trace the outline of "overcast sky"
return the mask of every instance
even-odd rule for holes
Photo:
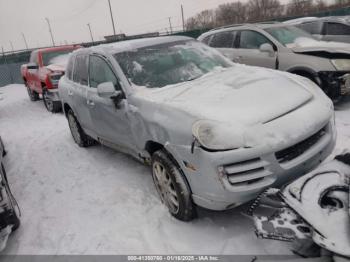
[[[15,50],[24,49],[25,45],[22,36],[23,31],[30,48],[51,45],[51,39],[45,17],[49,17],[56,44],[62,44],[66,41],[69,43],[78,43],[86,41],[90,41],[90,35],[88,30],[87,23],[91,24],[92,32],[95,40],[102,40],[104,35],[111,35],[113,32],[109,13],[108,0],[0,0],[0,45],[7,51],[11,50],[10,40],[12,42]],[[111,0],[117,33],[122,32],[128,34],[132,34],[164,30],[169,27],[168,17],[172,17],[172,24],[175,29],[180,29],[181,23],[181,11],[180,7],[183,3],[185,14],[185,19],[205,9],[214,8],[223,3],[231,2],[234,0]],[[280,0],[284,3],[288,0]]]

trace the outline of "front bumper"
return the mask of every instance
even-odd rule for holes
[[[50,100],[51,98],[51,101],[56,102],[56,101],[59,102],[61,101],[59,94],[59,92],[57,88],[55,89],[47,89],[47,95]]]
[[[326,94],[332,98],[336,98],[340,96],[343,96],[350,95],[350,72],[344,71],[326,71],[324,72],[319,72],[318,74],[319,80],[320,78],[321,87],[325,92]]]
[[[288,145],[280,145],[273,148],[269,147],[244,148],[221,152],[209,152],[197,147],[192,155],[190,146],[177,146],[168,144],[166,148],[177,160],[187,179],[192,191],[193,201],[198,205],[205,208],[213,210],[226,210],[240,205],[254,199],[265,189],[269,187],[279,187],[305,174],[317,166],[330,155],[335,145],[336,135],[334,119],[327,118],[317,129],[316,133],[310,134],[302,140],[290,142]]]

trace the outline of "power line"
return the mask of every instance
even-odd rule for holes
[[[24,33],[22,31],[22,35],[27,51],[29,49],[28,46]]]

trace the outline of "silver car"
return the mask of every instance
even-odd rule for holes
[[[314,83],[305,78],[283,72],[234,64],[215,50],[191,38],[176,36],[127,41],[75,51],[71,56],[65,76],[59,81],[59,92],[73,138],[79,146],[86,147],[97,142],[131,155],[142,162],[151,165],[154,183],[162,201],[176,218],[186,221],[193,219],[196,214],[195,205],[214,210],[230,209],[255,198],[262,190],[273,185],[279,186],[302,175],[316,166],[330,154],[334,146],[335,138],[333,104]]]
[[[295,26],[308,32],[318,39],[328,41],[333,41],[350,43],[350,16],[332,16],[330,17],[320,17],[322,18],[314,17],[309,17],[290,20],[283,23]]]
[[[233,61],[239,63],[250,65],[260,66],[285,71],[306,77],[318,84],[328,96],[335,100],[339,100],[344,95],[350,94],[350,45],[345,43],[330,43],[318,40],[308,33],[298,28],[281,23],[268,23],[264,24],[247,24],[234,26],[230,26],[210,31],[200,36],[198,40],[218,49],[223,54]]]

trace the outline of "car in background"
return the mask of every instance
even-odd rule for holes
[[[58,80],[64,75],[66,63],[67,63],[69,54],[81,46],[62,46],[60,47],[56,47],[40,49],[32,51],[29,63],[21,66],[21,74],[29,95],[30,101],[36,101],[39,99],[39,95],[41,94],[46,108],[48,111],[53,113],[61,111],[61,103],[58,94]]]
[[[97,142],[133,156],[142,162],[150,164],[155,186],[163,203],[167,206],[171,214],[178,219],[185,221],[193,219],[196,213],[195,205],[214,210],[224,210],[236,207],[253,199],[270,185],[280,186],[314,168],[330,154],[335,144],[334,114],[332,101],[313,82],[299,76],[268,69],[234,64],[215,50],[191,38],[174,36],[125,41],[76,51],[70,57],[66,73],[59,82],[59,93],[74,141],[81,147],[87,147]]]
[[[10,189],[3,161],[6,153],[1,137],[0,138],[0,251],[2,251],[6,246],[7,241],[10,234],[14,231],[20,226],[19,211],[18,205]]]
[[[197,39],[215,48],[234,62],[250,65],[265,67],[290,72],[307,78],[318,84],[329,97],[336,101],[343,96],[350,94],[350,45],[345,43],[327,42],[318,40],[308,33],[296,27],[287,25],[282,23],[264,23],[260,24],[246,24],[226,27],[215,29],[201,35],[201,36]]]
[[[289,25],[293,25],[301,29],[306,31],[314,36],[315,38],[326,41],[330,41],[343,42],[350,43],[350,16],[331,16],[329,17],[320,17],[322,18],[312,17],[302,18],[285,21],[284,23]]]

